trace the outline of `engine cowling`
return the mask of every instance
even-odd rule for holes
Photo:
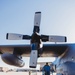
[[[8,53],[5,53],[1,55],[2,60],[7,64],[19,67],[23,67],[25,64],[23,60],[16,55]]]

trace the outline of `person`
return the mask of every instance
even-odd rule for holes
[[[42,70],[45,72],[44,75],[50,75],[50,66],[48,64],[47,62],[46,65],[45,64]]]

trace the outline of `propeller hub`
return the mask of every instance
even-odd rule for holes
[[[40,44],[41,42],[40,35],[36,34],[38,33],[36,32],[32,34],[31,43],[35,43]]]

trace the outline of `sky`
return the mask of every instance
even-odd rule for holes
[[[6,33],[12,33],[27,34],[31,35],[33,31],[34,23],[34,16],[35,12],[40,11],[41,11],[42,14],[41,19],[40,30],[40,34],[53,35],[59,35],[66,36],[67,38],[67,42],[70,43],[74,43],[75,41],[75,33],[74,35],[75,29],[75,0],[0,0],[0,45],[9,44],[26,44],[30,42],[25,40],[17,41],[12,41],[6,40]],[[0,64],[2,64],[1,61]]]

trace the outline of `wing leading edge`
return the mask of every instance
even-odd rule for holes
[[[46,57],[55,56],[55,57],[59,56],[63,53],[65,52],[68,47],[68,44],[44,44],[42,50],[41,58],[42,57]],[[0,52],[3,53],[13,53],[14,49],[16,51],[21,55],[25,57],[29,57],[30,55],[31,49],[31,45],[0,45]]]

